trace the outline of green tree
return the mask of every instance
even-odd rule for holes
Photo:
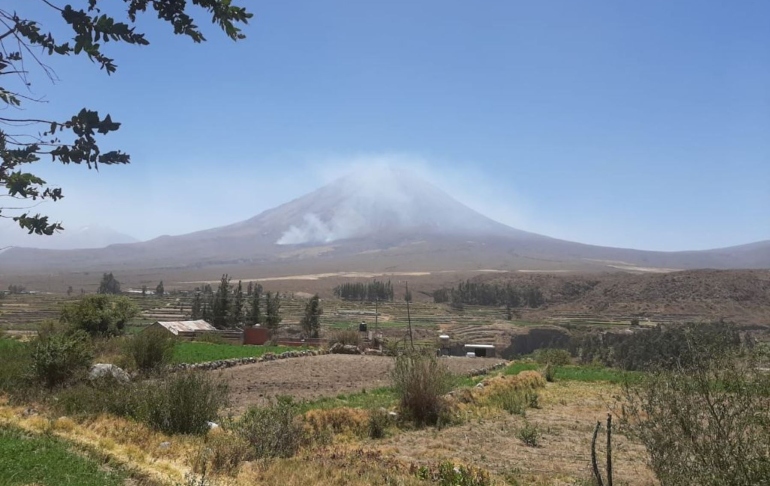
[[[279,293],[277,292],[273,295],[269,292],[266,293],[266,325],[272,335],[277,331],[282,320],[280,312],[281,303]]]
[[[181,0],[122,0],[128,22],[119,21],[101,10],[102,5],[117,6],[120,1],[76,0],[61,6],[50,0],[26,0],[16,5],[16,10],[0,7],[0,80],[0,105],[4,109],[0,121],[0,186],[10,200],[20,200],[6,207],[0,206],[0,217],[11,218],[31,234],[50,235],[63,228],[60,222],[50,222],[48,216],[30,213],[31,204],[26,206],[22,201],[58,200],[63,197],[62,188],[50,186],[46,181],[24,168],[46,157],[63,164],[84,164],[90,169],[98,169],[100,165],[129,164],[130,155],[120,150],[103,150],[97,138],[118,130],[122,124],[113,121],[109,114],[103,117],[96,111],[84,108],[68,119],[40,118],[13,114],[22,112],[29,103],[40,102],[41,98],[29,94],[35,72],[53,80],[56,75],[44,61],[42,55],[62,57],[73,55],[85,55],[109,75],[117,71],[116,63],[106,53],[106,47],[110,42],[142,46],[150,44],[145,34],[136,31],[137,18],[149,9],[154,10],[160,20],[171,25],[175,34],[187,36],[197,43],[206,40],[189,13],[188,2]],[[244,39],[238,24],[246,24],[253,15],[230,0],[193,0],[191,3],[206,11],[227,36],[234,40]],[[17,11],[27,10],[33,4],[32,12],[39,8],[52,8],[60,17],[68,33],[62,37],[42,30],[39,22]]]
[[[249,313],[246,319],[247,325],[253,326],[258,325],[262,323],[261,302],[261,293],[262,289],[260,285],[258,289],[252,289],[251,300],[249,311]]]
[[[220,284],[215,295],[214,295],[211,307],[211,324],[219,329],[223,329],[229,326],[230,320],[231,302],[230,279],[228,275],[224,274],[221,279]]]
[[[230,327],[236,327],[243,321],[244,315],[244,297],[242,283],[239,279],[238,284],[233,294],[232,305],[232,309],[229,318]]]
[[[121,290],[120,284],[118,280],[114,277],[112,273],[104,273],[98,289],[96,294],[108,294],[113,295],[120,294]]]
[[[90,295],[82,298],[78,301],[66,304],[62,307],[60,321],[75,329],[82,330],[92,336],[112,336],[122,334],[128,321],[139,313],[138,307],[127,297],[114,297],[106,295]]]
[[[196,320],[203,318],[203,308],[202,310],[203,303],[200,292],[196,292],[191,305],[191,319]]]
[[[162,279],[156,287],[155,294],[158,296],[163,297],[165,293],[163,282]]]
[[[306,305],[304,315],[301,321],[301,325],[303,330],[306,335],[312,338],[318,338],[320,330],[320,317],[323,312],[319,296],[316,293],[308,302]]]
[[[145,297],[146,297],[147,291],[147,287],[146,285],[142,285],[142,296]]]

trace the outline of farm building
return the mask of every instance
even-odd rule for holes
[[[487,344],[465,344],[464,348],[466,352],[466,355],[473,355],[477,357],[495,357],[495,346]]]
[[[197,320],[193,321],[157,321],[145,329],[164,329],[176,336],[184,336],[190,333],[211,332],[215,332],[217,329],[210,324],[203,320]]]
[[[204,320],[197,320],[193,321],[157,321],[145,329],[163,329],[180,338],[191,340],[197,339],[204,335],[213,335],[222,340],[235,344],[243,344],[243,331],[239,330],[219,330]]]

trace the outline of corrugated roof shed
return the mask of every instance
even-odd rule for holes
[[[195,320],[193,321],[158,321],[154,324],[164,327],[172,333],[176,335],[180,332],[209,331],[216,331],[215,327],[203,320]]]

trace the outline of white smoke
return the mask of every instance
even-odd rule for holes
[[[321,244],[366,235],[382,227],[407,226],[416,223],[410,203],[412,197],[406,193],[399,179],[405,177],[404,172],[387,164],[371,164],[364,170],[358,169],[344,178],[345,184],[338,188],[340,192],[326,195],[336,201],[326,219],[313,212],[304,215],[302,224],[292,226],[275,242],[280,245],[309,244]]]

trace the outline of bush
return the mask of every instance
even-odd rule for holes
[[[386,430],[389,424],[388,412],[383,409],[374,409],[369,412],[368,425],[368,436],[373,439],[377,439],[384,438],[386,434]]]
[[[553,382],[555,379],[556,371],[556,367],[549,363],[547,363],[543,369],[542,368],[541,373],[543,377],[548,382]]]
[[[302,442],[304,436],[302,427],[298,419],[298,405],[289,397],[279,397],[275,402],[265,407],[258,407],[252,408],[238,421],[234,423],[233,427],[236,433],[248,443],[250,448],[250,455],[252,459],[272,458],[276,457],[287,458],[296,454]]]
[[[571,356],[569,352],[563,349],[546,348],[535,351],[534,355],[535,361],[542,365],[550,364],[554,366],[563,366],[571,363]]]
[[[445,365],[439,363],[434,356],[412,353],[397,357],[392,376],[401,411],[410,418],[418,425],[436,425],[444,410],[447,406],[443,396],[452,389],[452,377]]]
[[[192,468],[195,473],[205,476],[208,470],[218,474],[224,473],[232,475],[236,473],[243,461],[248,460],[249,452],[249,446],[242,438],[236,435],[224,433],[216,433],[208,437],[201,451],[193,459]]]
[[[415,475],[421,480],[435,483],[441,486],[488,486],[492,484],[489,473],[473,466],[466,466],[462,465],[456,466],[450,461],[446,461],[434,466],[421,466],[415,471]]]
[[[32,366],[31,354],[32,349],[30,344],[6,338],[0,338],[0,355],[3,357],[0,360],[0,392],[11,393],[16,393],[28,387],[28,383]]]
[[[144,385],[143,396],[137,397],[139,401],[136,413],[137,419],[164,433],[201,434],[209,430],[208,422],[218,419],[219,410],[227,404],[227,385],[223,382],[215,382],[214,378],[202,373],[176,373],[162,380]]]
[[[209,430],[208,422],[218,420],[219,410],[227,404],[227,386],[223,383],[216,383],[212,377],[202,373],[176,373],[156,380],[120,385],[110,379],[100,380],[94,383],[82,384],[59,393],[56,402],[57,409],[68,415],[96,415],[102,413],[107,413],[130,418],[143,423],[156,430],[169,434],[202,434]]]
[[[153,328],[149,328],[131,337],[127,342],[126,349],[128,356],[137,369],[146,372],[157,370],[171,362],[176,342],[175,338],[165,330]]]
[[[122,334],[128,321],[139,313],[138,307],[127,297],[114,297],[106,295],[88,295],[77,301],[63,306],[60,318],[62,322],[68,325],[73,329],[83,330],[92,336],[112,336]]]
[[[759,350],[714,354],[707,360],[695,360],[696,366],[650,373],[641,383],[627,386],[621,403],[624,413],[621,424],[630,435],[643,443],[649,452],[651,466],[661,484],[682,485],[697,484],[707,486],[765,484],[770,475],[770,436],[767,432],[770,421],[770,411],[767,406],[770,399],[770,375],[762,370],[767,357],[761,355]]]
[[[360,347],[361,343],[361,336],[359,331],[355,329],[347,329],[345,330],[340,330],[333,333],[329,342],[329,346],[339,343],[343,345],[352,345]]]
[[[84,331],[76,331],[71,333],[52,334],[39,337],[33,346],[32,359],[32,374],[42,383],[49,388],[65,384],[85,375],[89,368],[93,359],[91,342],[89,336]]]
[[[541,433],[539,428],[535,425],[526,422],[525,425],[520,428],[517,433],[518,438],[526,445],[532,447],[538,447],[541,436]]]

